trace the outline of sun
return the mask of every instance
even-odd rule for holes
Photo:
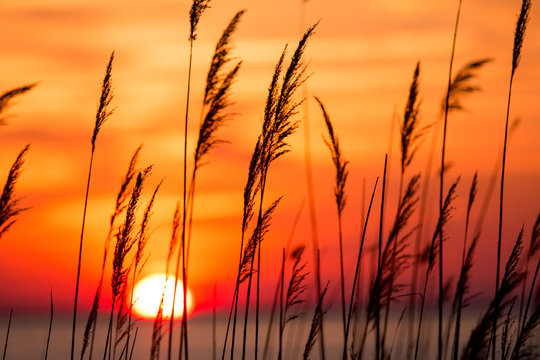
[[[133,294],[133,313],[139,317],[152,319],[156,317],[159,307],[164,288],[163,318],[170,318],[172,308],[174,289],[174,275],[167,278],[165,273],[158,273],[147,276],[139,281],[134,287]],[[177,287],[174,316],[176,318],[181,318],[183,313],[183,298],[182,283],[179,279],[177,283]],[[187,310],[188,316],[194,310],[194,299],[189,287],[187,290]]]

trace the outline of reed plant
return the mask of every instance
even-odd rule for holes
[[[334,195],[337,207],[338,221],[338,235],[339,243],[340,265],[340,279],[341,301],[341,307],[343,326],[344,340],[345,338],[347,323],[346,319],[345,294],[345,280],[343,260],[343,251],[342,216],[346,201],[345,187],[348,174],[348,168],[347,170],[348,161],[343,158],[337,135],[334,131],[332,123],[326,110],[323,104],[319,98],[315,97],[315,98],[321,109],[328,133],[328,139],[325,139],[325,142],[330,151],[336,172],[335,179]]]
[[[175,279],[178,279],[181,258],[182,270],[183,304],[183,311],[181,333],[181,344],[180,353],[184,348],[184,358],[188,360],[188,356],[189,352],[188,348],[187,311],[187,299],[186,252],[186,243],[185,239],[186,221],[187,183],[187,151],[189,111],[193,53],[193,46],[197,36],[197,26],[203,13],[209,6],[210,0],[193,0],[190,10],[190,27],[189,42],[190,46],[188,68],[186,103],[184,127],[183,171],[182,221],[181,244],[181,249],[178,253],[176,266]],[[173,328],[177,282],[175,281],[172,310],[169,325],[169,334],[168,355],[167,359],[171,360]]]
[[[512,62],[508,94],[506,114],[502,161],[500,186],[499,207],[498,239],[497,244],[497,264],[496,271],[495,298],[499,290],[500,264],[502,239],[503,213],[504,185],[506,162],[508,131],[513,80],[521,58],[521,52],[525,35],[527,24],[529,20],[529,16],[532,0],[523,0],[517,22],[514,34],[514,39],[512,55]],[[493,323],[493,334],[492,359],[495,360],[495,353],[497,337],[497,318]]]
[[[126,211],[125,219],[116,236],[116,242],[113,260],[113,270],[111,278],[112,298],[111,310],[105,345],[103,360],[107,359],[107,349],[110,358],[112,350],[112,339],[113,317],[116,303],[124,304],[122,297],[123,288],[128,280],[128,273],[131,269],[130,264],[126,267],[125,262],[127,258],[128,254],[135,245],[137,240],[133,233],[136,221],[136,211],[139,205],[139,202],[145,180],[149,174],[151,166],[139,171],[136,179]]]
[[[110,108],[110,104],[113,98],[112,83],[112,68],[114,57],[114,52],[112,52],[110,56],[106,69],[105,76],[102,83],[100,100],[99,99],[94,128],[91,140],[91,149],[88,174],[87,178],[81,230],[79,245],[77,272],[74,301],[71,345],[71,360],[74,359],[75,335],[79,288],[81,266],[85,225],[92,170],[97,137],[104,123],[105,123],[114,111]]]
[[[114,209],[109,221],[109,229],[105,238],[103,258],[102,262],[100,278],[93,300],[92,306],[88,318],[85,328],[81,353],[81,360],[83,359],[87,348],[90,346],[89,353],[90,360],[93,354],[94,343],[97,321],[98,316],[106,266],[110,244],[113,234],[116,229],[116,221],[126,208],[133,181],[136,175],[136,168],[142,145],[137,148],[132,156],[126,173],[122,179],[119,191],[117,195]]]

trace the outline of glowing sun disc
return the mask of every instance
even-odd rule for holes
[[[163,318],[170,318],[172,310],[172,306],[174,294],[174,276],[166,277],[165,273],[159,273],[150,275],[140,280],[135,286],[133,292],[133,311],[135,315],[145,318],[155,318],[158,311],[164,289],[165,289],[163,307]],[[181,318],[183,314],[183,294],[182,283],[179,279],[177,285],[174,314],[174,318]],[[193,310],[194,306],[194,300],[191,292],[188,287],[187,292],[187,312],[188,316]]]

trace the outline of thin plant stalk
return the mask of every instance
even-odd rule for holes
[[[281,267],[280,290],[280,302],[279,307],[280,311],[279,320],[279,329],[280,327],[279,336],[279,341],[278,360],[282,360],[282,354],[283,332],[284,327],[283,320],[283,303],[284,283],[285,261],[285,250],[283,247],[282,252],[282,263]]]
[[[54,315],[53,304],[53,297],[52,292],[51,290],[50,307],[50,318],[48,332],[47,340],[46,345],[45,355],[44,360],[47,360],[49,347],[52,329],[53,319]]]
[[[9,336],[11,327],[13,311],[13,308],[10,309],[10,314],[9,318],[7,331],[5,340],[3,356],[3,360],[7,359],[6,358],[7,351],[8,347]]]
[[[385,158],[383,174],[383,180],[381,206],[379,225],[378,248],[378,254],[377,271],[379,272],[381,268],[382,244],[382,238],[384,215],[384,204],[386,183],[386,179],[387,165],[388,156],[389,155],[385,154]],[[375,316],[376,328],[376,337],[375,341],[376,353],[376,360],[381,360],[380,337],[380,291],[377,291],[375,295],[377,297],[376,302]],[[374,288],[376,289],[380,288],[379,284],[375,284]],[[377,276],[375,281],[379,281],[379,277]]]
[[[303,104],[303,112],[304,142],[304,156],[305,170],[306,186],[309,214],[310,228],[313,253],[313,262],[315,277],[314,276],[316,291],[316,301],[320,301],[321,291],[321,282],[320,273],[317,272],[318,266],[316,263],[317,259],[317,250],[319,249],[318,234],[316,210],[315,195],[313,180],[311,141],[309,103],[309,90],[307,80],[302,87],[304,101]],[[306,0],[300,0],[300,32],[304,32],[306,11]],[[322,321],[320,327],[321,336],[320,337],[320,354],[321,360],[325,360],[324,328]]]
[[[448,85],[445,102],[445,106],[443,128],[443,137],[441,159],[440,184],[439,193],[439,211],[442,211],[443,204],[444,184],[445,160],[447,125],[449,108],[450,92],[452,81],[452,74],[454,59],[456,41],[462,2],[462,0],[459,0],[458,8],[454,30],[448,77]],[[442,337],[443,319],[443,271],[443,244],[444,230],[441,228],[440,237],[439,262],[439,287],[438,310],[438,359],[441,360],[443,351]]]
[[[500,264],[502,237],[503,210],[504,188],[504,184],[508,134],[508,128],[511,100],[513,79],[519,63],[521,55],[521,50],[525,34],[526,27],[529,19],[529,15],[531,4],[531,0],[523,0],[519,17],[518,18],[514,35],[514,40],[512,62],[512,66],[509,84],[507,104],[505,124],[505,129],[503,147],[503,151],[500,186],[499,209],[498,235],[497,248],[497,260],[495,292],[496,296],[499,290]],[[495,354],[497,335],[497,318],[493,323],[492,359],[495,360]]]
[[[80,237],[78,258],[77,273],[75,291],[72,328],[71,347],[71,360],[74,358],[75,335],[77,311],[81,265],[85,224],[92,169],[93,162],[96,145],[96,140],[102,125],[109,117],[113,113],[108,108],[113,97],[112,92],[111,77],[112,65],[114,58],[114,51],[110,56],[102,86],[101,96],[99,102],[93,134],[91,141],[91,150],[86,188]]]
[[[314,97],[321,109],[329,135],[329,139],[325,141],[331,153],[336,170],[336,176],[334,192],[337,207],[338,217],[338,229],[340,260],[340,278],[341,300],[341,305],[343,326],[344,340],[346,336],[346,327],[347,327],[345,299],[345,284],[344,275],[343,254],[342,215],[345,205],[345,199],[346,201],[344,190],[348,173],[347,167],[348,163],[343,157],[340,148],[338,139],[335,133],[330,119],[321,100],[317,97]]]
[[[281,273],[278,277],[278,279],[274,293],[274,297],[270,314],[269,323],[266,334],[265,344],[263,350],[263,355],[262,360],[267,360],[269,346],[273,325],[274,315],[276,310],[280,289],[280,281]],[[304,202],[302,202],[294,220],[293,226],[285,247],[285,252],[287,253],[289,252],[290,244],[294,235],[298,222],[304,206]]]
[[[213,290],[213,298],[212,319],[212,348],[213,360],[217,360],[217,353],[216,338],[217,340],[216,331],[216,324],[217,318],[216,318],[217,296],[217,287],[216,283],[214,283]]]
[[[352,290],[351,293],[349,307],[346,324],[346,328],[344,341],[343,352],[343,360],[347,360],[347,349],[348,337],[353,306],[355,296],[360,273],[360,264],[364,243],[366,230],[373,201],[379,178],[377,176],[373,190],[368,208],[367,215],[364,223],[362,227],[362,232],[361,241],[357,258]]]

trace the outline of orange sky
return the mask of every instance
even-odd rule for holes
[[[174,208],[181,192],[182,136],[188,53],[188,1],[106,1],[24,0],[0,3],[0,92],[39,80],[39,85],[8,109],[8,124],[0,128],[1,168],[4,177],[19,150],[27,143],[32,143],[17,190],[24,206],[30,207],[0,242],[1,308],[26,305],[46,308],[51,287],[60,306],[71,307],[86,175],[95,111],[106,62],[111,51],[116,50],[113,77],[116,111],[98,137],[82,268],[81,305],[89,305],[97,282],[103,244],[120,179],[135,148],[144,142],[141,165],[154,164],[154,171],[146,189],[144,201],[161,178],[167,178],[158,197],[152,225],[155,230],[147,250],[151,255],[144,274],[163,270]],[[335,125],[345,158],[351,162],[347,190],[348,200],[344,215],[345,253],[356,253],[360,219],[362,179],[366,179],[368,193],[382,169],[384,154],[388,149],[390,122],[394,107],[401,116],[415,62],[421,60],[422,123],[426,125],[438,119],[439,105],[444,92],[457,1],[395,0],[333,2],[313,0],[306,3],[305,24],[321,22],[308,47],[310,93],[322,98]],[[294,47],[300,32],[300,1],[215,0],[201,20],[194,52],[190,146],[195,141],[202,90],[214,45],[230,18],[240,9],[248,9],[234,37],[234,55],[245,62],[233,90],[235,118],[218,135],[229,142],[213,151],[198,177],[190,277],[196,298],[202,303],[211,301],[213,282],[219,282],[218,293],[230,298],[238,254],[243,189],[249,158],[259,131],[267,89],[275,63],[284,44]],[[456,269],[461,248],[466,193],[475,169],[479,171],[479,201],[473,214],[474,223],[502,144],[508,80],[515,20],[521,0],[464,0],[456,51],[456,66],[487,56],[495,60],[483,69],[477,82],[484,90],[465,99],[467,111],[450,115],[447,160],[452,163],[447,182],[462,176],[454,219],[449,224],[448,265]],[[520,118],[520,125],[512,139],[508,155],[504,234],[504,256],[523,223],[528,241],[531,226],[540,208],[540,109],[537,102],[540,97],[540,9],[534,4],[513,92],[511,119]],[[304,167],[303,126],[290,138],[291,151],[271,168],[266,200],[284,195],[264,245],[262,281],[272,285],[277,277],[277,262],[296,214],[306,196]],[[338,272],[337,223],[333,193],[334,168],[321,136],[326,132],[318,107],[309,99],[314,178],[323,278],[336,280]],[[488,213],[473,280],[480,290],[490,291],[495,266],[497,206],[495,197]],[[387,220],[394,214],[397,189],[399,147],[395,135]],[[305,206],[292,244],[310,244],[309,220]],[[424,170],[431,139],[430,132],[414,161],[411,173]],[[368,230],[369,245],[375,240],[377,215],[373,217]],[[352,255],[345,264],[351,275],[354,263]],[[433,186],[432,201],[438,194]]]

